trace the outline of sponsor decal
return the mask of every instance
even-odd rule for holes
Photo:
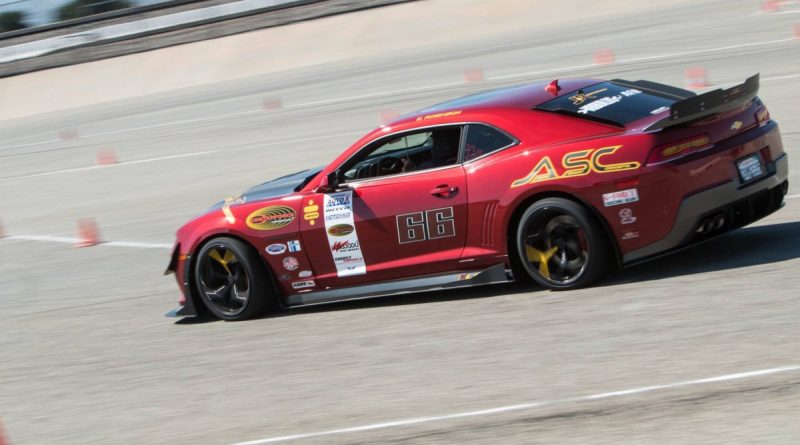
[[[290,252],[298,252],[302,250],[301,247],[299,240],[292,240],[287,242],[288,250]]]
[[[622,240],[627,240],[637,238],[640,236],[639,231],[629,231],[624,233],[621,237]]]
[[[303,207],[304,220],[308,221],[311,226],[315,225],[316,219],[318,219],[320,215],[319,210],[319,205],[315,204],[315,201],[312,199],[307,202],[307,205]]]
[[[596,95],[601,93],[607,91],[607,88],[603,88],[589,93],[584,93],[583,91],[579,91],[576,95],[572,96],[569,98],[573,105],[581,105],[588,99],[594,99]]]
[[[609,96],[600,98],[592,102],[582,106],[577,111],[578,114],[587,114],[591,112],[598,111],[608,106],[618,103],[625,97],[629,97],[641,93],[641,90],[631,89],[621,91],[619,95]]]
[[[335,241],[331,247],[332,252],[350,252],[360,250],[360,243],[357,241],[353,242],[348,240],[349,241]]]
[[[332,236],[341,237],[346,236],[354,232],[355,228],[349,224],[338,224],[331,226],[327,229],[327,233]],[[326,216],[326,224],[328,220]],[[352,216],[349,217],[352,218]]]
[[[288,281],[292,278],[291,275],[287,274],[281,274],[283,275],[279,275],[279,280],[284,281]]]
[[[555,165],[548,155],[540,159],[528,175],[512,182],[511,188],[513,188],[535,183],[553,180],[586,175],[592,172],[599,173],[610,173],[628,170],[634,170],[640,168],[640,163],[635,161],[605,164],[601,158],[612,155],[623,146],[618,145],[594,149],[589,149],[570,152],[563,155],[561,162],[563,171],[559,172]]]
[[[326,215],[325,220],[328,221],[332,221],[346,218],[346,215],[342,214],[329,214],[331,215]]]
[[[246,222],[247,226],[256,230],[275,230],[286,226],[295,220],[295,212],[292,208],[284,206],[270,206],[255,211],[248,215]]]
[[[639,201],[639,198],[637,189],[630,189],[621,191],[608,193],[602,195],[603,202],[605,207],[607,207],[635,202]]]
[[[287,249],[287,247],[285,244],[277,243],[276,244],[272,244],[266,247],[265,249],[268,254],[273,255],[279,255],[285,253]]]
[[[399,243],[404,244],[422,241],[456,236],[454,213],[452,206],[446,208],[434,209],[423,212],[415,212],[396,216]]]
[[[457,111],[452,111],[444,112],[418,117],[417,116],[416,121],[420,121],[439,118],[453,116],[457,116],[461,114],[463,110],[455,110]]]
[[[295,289],[301,289],[305,288],[314,287],[316,283],[312,280],[308,280],[304,281],[292,282],[292,288]]]
[[[313,275],[312,271],[308,270],[304,270],[299,272],[298,273],[298,277],[301,278],[307,278],[312,276]]]
[[[324,195],[323,207],[325,216],[324,220],[329,247],[337,270],[337,275],[340,277],[366,274],[366,266],[361,249],[354,221],[352,195],[352,191],[333,193]]]
[[[624,208],[619,211],[619,216],[621,224],[631,224],[637,221],[637,217],[633,216],[633,211],[629,208]]]
[[[294,257],[288,256],[290,257],[287,257],[282,260],[282,264],[285,269],[289,271],[293,271],[299,268],[299,261]]]
[[[661,106],[663,107],[660,107],[651,111],[650,114],[653,115],[659,114],[665,111],[667,111],[671,108],[665,106]]]

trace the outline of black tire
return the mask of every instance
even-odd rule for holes
[[[611,262],[612,252],[605,234],[588,209],[576,202],[562,198],[546,198],[532,204],[520,217],[514,240],[515,276],[523,282],[531,279],[545,288],[552,290],[567,290],[580,288],[592,284],[606,272]]]
[[[253,248],[245,243],[236,239],[225,237],[219,237],[211,240],[204,245],[195,257],[194,266],[194,282],[199,298],[213,315],[224,320],[235,321],[253,318],[277,307],[277,302],[269,273],[264,263]]]

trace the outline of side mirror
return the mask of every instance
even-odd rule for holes
[[[334,191],[338,189],[340,184],[340,174],[339,170],[334,170],[336,171],[330,172],[327,176],[327,185]]]
[[[315,191],[319,193],[332,193],[337,191],[340,187],[341,173],[340,175],[339,169],[335,171],[331,172],[325,177],[321,181],[319,185]]]

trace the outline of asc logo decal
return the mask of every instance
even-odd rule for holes
[[[348,235],[354,232],[355,228],[349,224],[338,224],[332,226],[328,228],[327,233],[332,236],[336,236],[339,237]]]
[[[246,219],[247,226],[256,230],[275,230],[286,226],[295,220],[295,212],[292,208],[284,206],[270,206],[252,212]]]
[[[599,173],[611,173],[621,171],[638,169],[641,165],[638,161],[631,161],[609,164],[602,163],[601,158],[612,155],[623,146],[618,145],[594,149],[589,149],[571,152],[564,154],[562,160],[563,171],[559,173],[549,156],[543,156],[527,175],[512,182],[511,188],[513,188],[535,183],[565,178],[588,175],[592,172]]]

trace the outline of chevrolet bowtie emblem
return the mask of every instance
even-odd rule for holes
[[[731,130],[738,130],[742,128],[742,122],[737,120],[730,126]]]

